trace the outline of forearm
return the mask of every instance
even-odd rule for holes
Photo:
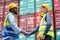
[[[39,24],[29,35],[31,35],[37,32],[38,32],[38,30],[40,26]]]
[[[22,30],[18,27],[14,25],[11,25],[11,27],[16,33],[20,33],[21,31]]]

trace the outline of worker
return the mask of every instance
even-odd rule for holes
[[[16,4],[12,3],[8,5],[9,12],[4,21],[4,24],[2,30],[2,40],[18,40],[19,38],[19,33],[24,33],[22,34],[26,35],[26,32],[25,31],[21,31],[23,30],[19,28],[16,21],[17,9],[18,8]]]
[[[48,13],[50,10],[50,6],[47,4],[43,4],[41,5],[40,6],[41,10],[40,11],[41,14],[40,15],[42,18],[40,24],[30,33],[28,33],[28,37],[29,36],[37,32],[38,32],[38,37],[39,39],[43,38],[43,40],[52,40],[53,36],[54,38],[54,33],[51,21],[52,21],[50,14]]]

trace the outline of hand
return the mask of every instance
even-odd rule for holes
[[[40,38],[44,40],[45,39],[45,35],[44,35],[41,37]]]
[[[26,31],[24,34],[26,37],[28,35]]]
[[[24,34],[27,38],[29,35],[29,33],[25,32]]]
[[[28,35],[27,31],[25,36],[28,37],[29,33]]]
[[[27,36],[27,32],[23,31],[20,31],[26,36]]]
[[[26,37],[28,37],[30,33],[26,33]]]

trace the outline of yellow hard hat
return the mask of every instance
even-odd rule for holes
[[[44,4],[40,5],[41,8],[43,6],[48,9],[48,12],[50,10],[50,6],[47,4]]]
[[[12,3],[8,5],[8,9],[11,9],[17,7],[17,5],[13,3]]]

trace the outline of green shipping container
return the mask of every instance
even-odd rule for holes
[[[27,38],[24,34],[20,33],[19,36],[19,40],[35,40],[35,34],[32,35],[28,37]]]
[[[60,29],[56,29],[56,40],[60,40]]]

